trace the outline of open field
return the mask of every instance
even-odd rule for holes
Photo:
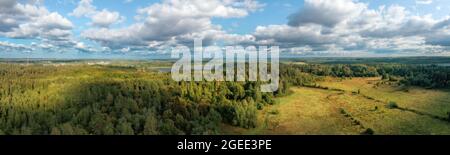
[[[431,90],[412,87],[408,89],[384,84],[378,84],[378,87],[374,87],[376,83],[381,82],[380,78],[360,78],[344,79],[328,78],[323,82],[318,83],[323,87],[333,88],[331,89],[312,88],[300,87],[292,88],[293,94],[278,99],[278,104],[273,106],[268,107],[259,113],[259,127],[250,130],[238,129],[227,126],[228,134],[314,134],[360,134],[372,130],[376,134],[450,134],[450,122],[433,117],[445,118],[448,111],[450,111],[450,92],[445,90]],[[402,108],[406,108],[406,110],[386,107],[389,101],[394,101]]]
[[[353,92],[359,92],[364,95],[381,101],[388,102],[392,101],[397,103],[401,107],[423,111],[427,112],[444,117],[448,116],[447,112],[450,112],[450,91],[446,90],[426,89],[415,87],[402,87],[392,86],[384,84],[376,84],[381,81],[379,78],[354,78],[350,80],[344,80],[340,82],[333,80],[319,83],[320,85],[332,88],[340,89]]]
[[[329,103],[326,98],[330,95],[336,94],[336,92],[331,92],[324,90],[309,88],[292,88],[293,94],[289,96],[278,99],[278,104],[266,108],[259,113],[259,127],[246,131],[244,129],[244,134],[352,134],[360,132],[361,129],[357,126],[352,126],[350,120],[340,116],[340,112],[338,106]]]

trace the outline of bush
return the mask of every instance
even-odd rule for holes
[[[374,135],[374,133],[375,133],[373,129],[369,128],[368,128],[363,132],[360,134],[365,135]]]
[[[398,104],[397,106],[396,102],[391,101],[387,104],[387,108],[392,109],[398,108]]]
[[[256,106],[258,110],[262,110],[264,108],[264,104],[260,102],[259,101],[256,105]]]
[[[272,110],[268,113],[274,115],[278,115],[279,113],[280,112],[276,109]]]

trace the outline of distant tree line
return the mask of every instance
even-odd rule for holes
[[[418,86],[429,88],[446,88],[450,86],[449,79],[450,81],[450,67],[434,65],[413,65],[391,64],[377,64],[373,65],[357,64],[336,64],[332,65],[320,64],[308,64],[306,65],[288,65],[287,69],[288,68],[295,68],[294,70],[300,73],[308,73],[319,76],[347,77],[376,77],[381,76],[383,79],[395,81],[399,81],[403,84],[407,85]]]

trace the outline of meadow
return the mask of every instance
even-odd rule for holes
[[[407,89],[382,83],[381,78],[329,78],[324,81],[318,83],[322,88],[302,87],[296,87],[292,88],[293,93],[291,95],[279,98],[276,105],[267,107],[263,110],[259,112],[260,117],[259,122],[260,126],[254,129],[237,129],[234,127],[226,126],[229,134],[279,134],[283,135],[288,134],[296,135],[300,134],[315,135],[351,135],[368,134],[367,132],[384,135],[388,134],[393,135],[411,135],[422,134],[429,135],[450,134],[450,122],[438,118],[446,118],[450,109],[450,90],[437,90],[412,87]],[[406,110],[402,109],[388,107],[391,102],[397,103],[400,108],[406,108]]]

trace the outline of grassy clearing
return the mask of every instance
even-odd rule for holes
[[[375,130],[375,134],[444,134],[450,134],[450,124],[447,122],[445,122],[431,118],[430,117],[396,109],[390,109],[386,107],[384,103],[374,102],[374,101],[357,95],[349,94],[344,94],[342,95],[336,96],[332,100],[339,104],[342,108],[347,110],[350,113],[368,128]]]
[[[387,107],[388,102],[395,102],[398,106],[444,117],[450,109],[450,92],[445,90],[432,90],[413,87],[407,88],[382,84],[376,84],[382,80],[379,78],[364,78],[342,79],[328,78],[319,84],[326,87],[345,90],[345,92],[312,88],[293,88],[293,94],[288,96],[277,99],[279,104],[268,107],[259,112],[259,124],[257,128],[253,129],[246,129],[224,126],[225,134],[305,134],[309,135],[334,134],[360,134],[368,129],[373,130],[375,134],[424,134],[428,135],[443,134],[450,134],[450,123],[430,117],[426,115],[422,115],[409,111]]]
[[[257,128],[248,130],[227,126],[226,126],[224,130],[226,134],[304,134],[340,134],[344,135],[353,134],[358,134],[364,130],[356,125],[352,125],[352,121],[341,114],[339,107],[334,104],[332,104],[327,100],[327,96],[338,93],[332,91],[322,90],[311,88],[305,88],[292,88],[293,93],[292,95],[277,99],[279,104],[265,108],[265,109],[259,112],[259,124]],[[278,114],[274,115],[272,111],[278,111]]]
[[[321,82],[320,85],[332,88],[343,89],[343,90],[356,92],[359,90],[361,94],[383,101],[387,103],[392,101],[398,104],[398,106],[413,109],[430,113],[443,117],[448,117],[448,112],[450,112],[450,91],[446,90],[440,90],[426,89],[415,87],[399,87],[382,84],[377,86],[377,83],[382,81],[378,78],[353,78],[349,79],[340,81],[334,80],[326,80],[325,82]]]

